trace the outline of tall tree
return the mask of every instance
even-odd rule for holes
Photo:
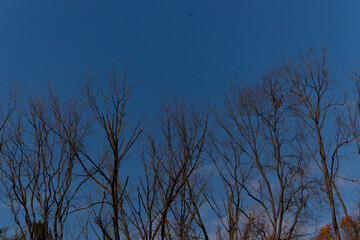
[[[322,49],[322,54],[317,56],[312,49],[304,54],[300,53],[297,57],[292,58],[283,64],[284,77],[289,87],[288,94],[291,101],[291,107],[294,113],[301,121],[301,125],[304,130],[305,143],[309,153],[313,161],[321,172],[327,198],[332,218],[332,225],[336,239],[341,239],[340,229],[339,228],[336,207],[336,197],[343,203],[341,196],[336,187],[336,176],[338,167],[341,162],[339,154],[342,148],[348,144],[349,140],[348,132],[337,119],[337,106],[341,106],[341,102],[337,101],[332,91],[333,87],[333,81],[329,65],[327,61],[325,49]],[[342,204],[343,210],[346,215],[346,206]],[[334,128],[334,134],[330,134],[330,128]]]
[[[229,235],[229,239],[292,239],[306,233],[301,230],[306,212],[311,190],[314,184],[307,170],[309,166],[307,157],[303,150],[301,135],[301,130],[297,124],[297,119],[291,115],[287,93],[281,80],[281,73],[276,68],[267,74],[258,85],[243,87],[233,84],[225,100],[226,112],[217,119],[225,135],[225,139],[221,140],[223,144],[216,144],[216,151],[218,155],[214,160],[224,184],[225,194],[223,199],[224,213],[227,219],[221,223]],[[213,206],[221,220],[221,209],[213,202]]]
[[[32,239],[63,239],[66,225],[66,221],[75,204],[74,200],[79,189],[84,181],[74,176],[73,174],[75,167],[75,153],[73,148],[65,141],[56,134],[56,129],[55,118],[46,102],[44,98],[30,98],[23,109],[19,106],[11,119],[11,124],[7,131],[7,137],[9,140],[2,150],[1,159],[1,169],[4,199],[4,203],[9,206],[15,221],[19,228],[22,236],[28,235]],[[71,122],[76,121],[68,119]]]
[[[131,149],[138,138],[142,130],[140,127],[142,120],[138,121],[133,127],[129,126],[127,110],[128,101],[131,95],[132,88],[128,86],[126,75],[126,70],[122,76],[113,72],[108,75],[107,87],[99,89],[93,86],[93,82],[90,77],[87,79],[84,91],[85,95],[85,103],[88,108],[88,112],[91,124],[82,126],[90,129],[91,133],[87,138],[88,144],[79,146],[69,134],[61,135],[73,148],[77,150],[76,157],[85,172],[86,177],[90,178],[97,190],[98,196],[90,198],[90,205],[96,225],[100,228],[102,235],[97,238],[119,240],[123,235],[127,240],[132,238],[129,225],[129,217],[126,210],[126,187],[128,183],[129,176],[122,176],[120,170],[121,167],[129,156]],[[66,133],[66,127],[63,123],[63,133]],[[64,122],[60,118],[59,122]],[[98,132],[102,136],[97,136]]]
[[[202,169],[205,159],[205,150],[208,143],[209,126],[208,119],[208,112],[199,107],[188,105],[184,102],[173,102],[167,99],[162,103],[162,110],[157,122],[154,134],[149,137],[148,144],[144,145],[143,160],[145,171],[145,177],[141,179],[138,189],[136,205],[132,203],[136,229],[139,230],[142,239],[192,239],[200,238],[209,239],[207,231],[200,210],[204,200],[203,194],[206,193],[207,179],[203,174]]]

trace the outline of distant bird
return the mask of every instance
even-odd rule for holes
[[[192,13],[188,13],[188,16],[191,17],[194,15]]]

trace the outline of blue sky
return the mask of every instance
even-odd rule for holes
[[[196,1],[192,0],[176,1],[136,1],[60,0],[56,1],[36,0],[32,1],[2,0],[0,4],[0,84],[7,87],[14,82],[21,88],[37,91],[47,85],[48,80],[65,92],[78,85],[86,74],[90,72],[99,80],[111,69],[121,70],[125,62],[129,68],[129,79],[138,86],[134,94],[139,104],[139,108],[148,111],[156,111],[160,94],[185,92],[190,95],[204,99],[220,99],[227,85],[228,78],[236,75],[249,82],[255,81],[284,54],[293,53],[299,48],[309,46],[320,47],[322,40],[329,51],[330,60],[337,64],[351,64],[358,58],[357,54],[360,49],[360,1],[309,0],[271,1]]]
[[[86,74],[91,72],[96,79],[101,79],[112,69],[121,70],[124,63],[128,65],[130,81],[137,85],[132,101],[139,112],[147,114],[159,109],[160,95],[169,93],[180,94],[185,93],[197,99],[208,99],[218,102],[226,89],[228,80],[236,75],[250,83],[256,81],[284,54],[293,54],[297,49],[312,46],[319,49],[323,41],[328,50],[329,59],[336,71],[342,71],[344,64],[351,70],[359,60],[360,46],[360,0],[339,1],[329,0],[205,0],[201,1],[189,0],[174,1],[170,0],[125,0],[110,1],[102,0],[32,0],[0,0],[0,83],[1,93],[15,83],[23,91],[35,92],[46,89],[48,81],[66,95],[79,85]]]

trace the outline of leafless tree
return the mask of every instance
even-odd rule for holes
[[[295,115],[300,119],[307,139],[305,142],[309,153],[313,161],[320,169],[325,187],[325,191],[331,212],[333,228],[337,239],[341,239],[338,223],[334,193],[342,204],[345,214],[347,214],[341,196],[336,187],[336,176],[338,167],[341,162],[339,155],[341,151],[349,142],[350,138],[348,132],[337,120],[336,112],[336,108],[344,104],[337,100],[332,90],[333,86],[333,81],[329,65],[327,61],[325,48],[322,50],[322,54],[318,57],[311,48],[306,54],[299,53],[297,57],[292,58],[283,64],[284,75],[289,87],[289,96],[292,102],[291,106]],[[332,128],[334,129],[334,134],[329,133]]]
[[[348,150],[355,145],[360,153],[360,109],[359,100],[340,99],[333,87],[332,73],[327,62],[325,49],[319,56],[312,49],[284,60],[268,71],[258,83],[250,85],[242,85],[233,81],[224,99],[223,108],[215,109],[213,119],[209,109],[200,104],[169,98],[163,99],[157,119],[146,125],[141,118],[134,121],[129,114],[132,89],[127,80],[126,70],[121,76],[113,72],[97,87],[91,77],[87,77],[83,89],[83,95],[76,100],[64,101],[51,89],[46,97],[32,96],[22,105],[12,97],[7,108],[0,109],[0,165],[1,201],[8,206],[19,231],[15,236],[25,239],[64,239],[95,238],[108,240],[133,239],[155,240],[196,239],[211,239],[210,231],[215,232],[217,239],[246,240],[250,239],[281,240],[303,239],[311,237],[308,228],[315,221],[318,196],[326,196],[332,219],[332,227],[326,225],[320,235],[334,234],[337,240],[341,240],[342,223],[356,239],[358,235],[358,223],[350,216],[339,183],[344,180],[360,184],[360,179],[344,174],[342,167],[345,159],[357,157]],[[355,73],[350,76],[355,84],[355,92],[360,95],[360,74]],[[74,222],[76,217],[81,226],[74,235],[69,236],[70,222]],[[211,221],[217,220],[217,230],[209,229],[209,220],[204,216],[211,216]],[[132,167],[137,167],[136,172],[126,168],[126,161]],[[339,222],[339,215],[344,215],[343,220]]]
[[[88,108],[88,114],[91,120],[91,124],[87,126],[89,134],[87,138],[88,144],[79,146],[66,132],[66,126],[63,125],[63,132],[62,136],[73,148],[78,150],[76,157],[85,173],[85,176],[91,179],[96,189],[97,197],[90,197],[88,207],[91,207],[95,223],[101,230],[102,235],[97,238],[119,240],[123,235],[127,240],[132,238],[129,225],[128,215],[126,209],[126,187],[128,183],[129,176],[121,176],[120,168],[129,156],[130,150],[138,138],[142,130],[140,127],[141,120],[137,122],[133,128],[128,126],[127,105],[129,99],[131,95],[131,89],[128,85],[125,71],[122,77],[113,72],[108,75],[108,84],[105,90],[94,87],[93,82],[90,77],[87,79],[85,89],[85,103]],[[95,195],[94,191],[89,195]]]
[[[358,154],[360,154],[360,74],[359,70],[358,70],[346,75],[352,80],[354,88],[351,95],[352,95],[349,99],[346,104],[346,111],[341,119],[342,124],[346,126],[351,135],[352,139],[351,143],[353,143],[354,147],[357,151]],[[348,176],[350,175],[342,176],[338,175],[336,176],[342,179],[356,184],[360,184],[360,176]]]
[[[293,239],[306,233],[300,228],[304,225],[302,221],[305,216],[313,182],[309,175],[307,158],[302,148],[301,130],[297,124],[296,118],[292,116],[289,109],[288,96],[280,79],[281,73],[276,69],[269,72],[258,85],[243,87],[233,84],[225,100],[226,112],[217,119],[225,135],[225,140],[215,142],[215,151],[218,155],[214,161],[224,184],[225,194],[222,200],[223,210],[215,200],[211,203],[220,220],[225,215],[227,220],[221,222],[230,239]]]
[[[7,135],[8,141],[1,153],[1,169],[3,189],[3,202],[9,206],[13,215],[15,222],[19,227],[22,236],[28,235],[31,239],[63,239],[66,225],[66,221],[75,204],[76,194],[84,181],[74,176],[75,162],[75,154],[74,150],[67,142],[62,140],[55,132],[56,127],[52,113],[44,98],[30,98],[24,108],[19,107],[11,119],[11,124],[7,130]],[[71,123],[77,121],[68,119]]]
[[[172,103],[170,100],[164,100],[156,131],[153,136],[149,137],[149,143],[144,146],[143,156],[143,160],[145,171],[145,177],[141,179],[139,186],[136,204],[132,204],[136,228],[139,230],[142,239],[209,239],[205,224],[200,213],[200,209],[204,201],[203,193],[206,191],[207,179],[202,173],[202,169],[205,159],[205,147],[208,141],[208,113],[200,108],[190,106],[186,105],[184,101]]]

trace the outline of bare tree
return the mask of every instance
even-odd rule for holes
[[[137,234],[136,238],[147,240],[155,239],[157,235],[158,230],[154,230],[158,224],[161,212],[159,208],[159,192],[158,175],[160,172],[160,166],[155,156],[151,153],[154,146],[143,146],[141,153],[141,159],[144,171],[143,175],[144,176],[140,177],[138,185],[136,189],[136,195],[134,196],[127,194],[127,201],[130,207],[130,212],[131,216],[129,219],[132,224],[136,230]],[[152,143],[154,141],[149,141]]]
[[[358,215],[348,215],[347,203],[343,198],[339,180],[360,184],[360,179],[342,172],[343,159],[357,157],[348,151],[354,145],[360,153],[360,105],[358,99],[339,101],[338,94],[333,89],[332,75],[326,57],[325,49],[319,57],[311,49],[281,62],[269,71],[257,84],[243,85],[233,82],[224,99],[224,109],[214,111],[214,122],[210,116],[210,110],[200,104],[190,104],[186,101],[167,98],[163,99],[158,117],[148,128],[146,137],[140,139],[143,123],[142,119],[134,121],[129,117],[129,102],[133,88],[128,84],[126,70],[121,76],[113,72],[108,75],[106,84],[96,87],[90,76],[86,79],[81,100],[62,101],[57,94],[50,90],[47,97],[30,97],[24,105],[16,104],[13,95],[7,108],[0,109],[0,163],[1,201],[10,208],[18,232],[14,235],[20,239],[64,239],[95,238],[108,240],[133,239],[155,240],[196,239],[209,239],[209,217],[218,224],[215,234],[218,239],[243,240],[254,239],[273,240],[310,238],[309,228],[318,216],[316,197],[325,195],[332,219],[332,226],[326,225],[320,232],[319,236],[341,240],[341,236],[356,239],[359,234]],[[360,76],[355,72],[351,77],[360,97]],[[82,226],[71,235],[69,222],[74,223],[75,217]],[[127,161],[138,168],[135,174],[124,166]],[[5,228],[0,230],[0,237],[6,238]],[[139,151],[133,151],[140,141]],[[210,208],[212,212],[203,213]]]
[[[123,76],[118,76],[114,71],[108,75],[108,87],[104,90],[95,88],[91,79],[87,78],[85,90],[85,102],[89,109],[88,113],[91,119],[92,124],[86,127],[91,134],[87,139],[88,146],[79,145],[67,134],[61,136],[77,151],[76,157],[85,172],[86,177],[90,178],[97,190],[98,198],[89,198],[89,207],[91,207],[95,222],[102,232],[102,236],[98,236],[98,238],[119,240],[123,235],[127,240],[132,238],[129,225],[129,220],[125,205],[126,201],[125,193],[128,182],[129,176],[122,177],[120,171],[121,167],[129,156],[130,150],[138,138],[142,130],[140,127],[141,120],[132,128],[128,126],[127,118],[127,104],[131,94],[131,89],[128,85],[125,71]],[[63,129],[63,133],[66,133],[66,126],[62,123]],[[93,151],[94,146],[99,152]],[[99,146],[104,146],[100,150]],[[99,138],[98,133],[102,134]],[[94,195],[93,191],[90,195]]]
[[[157,130],[153,137],[149,137],[149,144],[145,145],[143,153],[143,161],[145,169],[145,177],[141,179],[138,187],[137,204],[132,204],[136,228],[139,230],[142,239],[196,239],[201,237],[205,239],[209,239],[206,228],[199,210],[204,202],[203,192],[205,192],[207,179],[203,174],[201,170],[205,160],[205,148],[208,138],[208,112],[195,107],[189,107],[183,102],[178,102],[172,103],[168,100],[164,100]]]
[[[30,98],[25,108],[19,107],[11,120],[11,125],[7,130],[7,134],[8,142],[2,150],[2,159],[1,169],[4,199],[3,200],[11,209],[15,222],[19,227],[22,236],[28,235],[31,239],[63,239],[66,225],[66,221],[75,204],[74,200],[79,189],[84,181],[74,176],[73,173],[75,166],[75,156],[74,149],[66,142],[59,138],[55,131],[54,117],[46,104],[44,98]]]
[[[346,75],[350,78],[354,85],[353,91],[351,91],[351,96],[346,103],[346,111],[341,112],[342,117],[338,119],[348,130],[351,136],[351,146],[357,150],[357,155],[360,155],[360,74],[359,70],[358,70]],[[337,174],[336,177],[349,182],[357,184],[360,184],[360,176],[352,176],[348,174],[346,175],[341,175]]]
[[[284,75],[289,87],[289,96],[292,102],[291,106],[294,112],[301,120],[305,135],[307,139],[305,143],[313,162],[317,165],[321,172],[330,209],[332,218],[332,223],[336,239],[342,239],[339,231],[334,192],[342,204],[345,214],[347,214],[341,196],[336,187],[336,176],[338,167],[341,162],[339,158],[339,154],[342,148],[348,144],[350,139],[347,130],[340,124],[335,124],[334,134],[330,134],[328,130],[332,128],[331,123],[337,120],[335,113],[336,108],[342,105],[336,100],[332,91],[332,83],[330,68],[327,62],[325,49],[322,50],[322,56],[317,56],[311,48],[306,54],[299,54],[297,58],[293,58],[283,64]]]
[[[230,239],[293,239],[307,233],[301,229],[306,212],[306,208],[310,195],[310,190],[313,184],[308,171],[308,160],[302,148],[301,132],[296,120],[291,114],[287,94],[280,79],[281,73],[275,68],[265,76],[260,84],[242,87],[233,84],[229,93],[225,99],[226,110],[222,117],[217,118],[220,126],[224,131],[226,139],[215,144],[215,152],[218,156],[213,158],[224,185],[225,193],[223,200],[223,211],[215,201],[211,201],[213,208],[219,217],[226,216],[226,221],[220,221]]]

